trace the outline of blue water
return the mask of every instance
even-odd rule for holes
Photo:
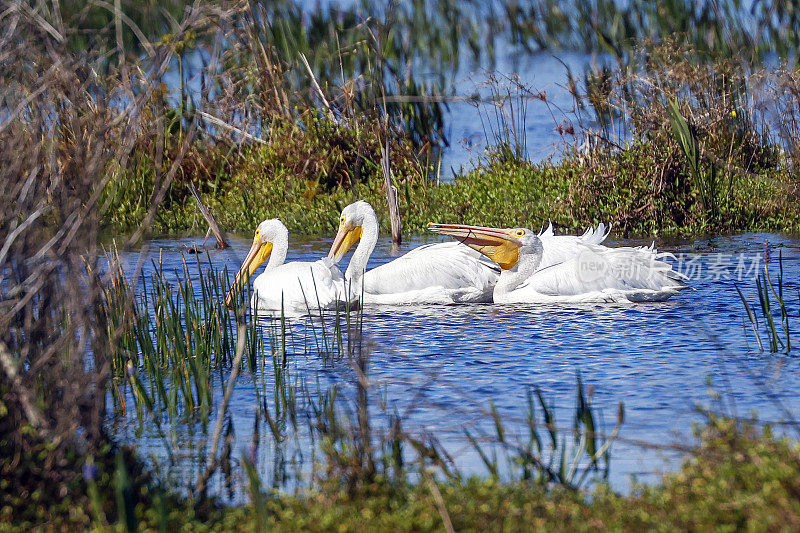
[[[673,447],[693,443],[692,423],[703,420],[696,407],[702,406],[746,418],[756,412],[760,421],[791,424],[782,430],[793,431],[792,421],[800,411],[800,358],[760,352],[731,277],[742,278],[738,285],[753,304],[758,303],[752,266],[762,267],[765,239],[771,243],[771,278],[776,281],[778,255],[782,253],[787,297],[795,329],[799,326],[800,240],[779,235],[750,234],[675,242],[656,242],[660,250],[674,252],[683,271],[692,275],[691,288],[667,302],[652,304],[560,306],[484,305],[366,308],[363,329],[370,356],[368,373],[375,405],[375,426],[385,428],[380,412],[398,412],[406,431],[416,436],[435,435],[464,473],[487,473],[480,460],[463,435],[466,427],[473,434],[495,434],[488,401],[492,400],[506,423],[509,434],[524,440],[528,389],[537,386],[556,407],[559,425],[569,429],[574,413],[577,371],[592,394],[592,404],[604,422],[599,428],[609,432],[614,427],[618,402],[624,402],[625,416],[619,439],[612,447],[610,483],[620,490],[629,490],[632,479],[653,482],[659,473],[677,468],[681,454]],[[323,388],[337,382],[352,391],[353,373],[345,362],[326,366],[317,355],[307,321],[290,325],[294,337],[289,349],[291,374]],[[271,399],[272,369],[269,363],[263,373],[244,372],[237,382],[230,407],[235,435],[234,456],[240,456],[251,442],[257,403],[256,386]],[[179,478],[190,477],[201,466],[206,435],[202,427],[186,425],[173,434],[185,462],[174,470]],[[147,255],[161,258],[166,270],[182,270],[181,252],[202,239],[164,239],[150,241]],[[144,455],[163,459],[162,444],[151,429],[136,431],[136,424],[112,426],[122,439],[139,445]],[[331,241],[293,237],[288,260],[313,260],[326,254]],[[209,252],[213,264],[237,270],[249,246],[250,238],[233,239],[231,250]],[[275,475],[275,447],[270,445],[270,433],[262,419],[257,463],[265,480]],[[372,266],[392,259],[390,242],[381,240],[372,258]],[[295,452],[296,472],[307,476],[309,455],[306,451],[303,465]],[[430,240],[413,239],[401,247],[401,253]],[[139,254],[133,251],[124,257],[132,272]],[[650,244],[641,241],[609,240],[608,245]],[[153,270],[148,260],[143,262],[143,275]],[[262,331],[267,338],[274,325],[264,324]],[[709,382],[721,400],[711,398]],[[304,435],[295,448],[305,449]]]
[[[608,56],[560,51],[525,54],[512,51],[498,53],[497,63],[490,69],[468,62],[463,62],[455,76],[455,89],[457,96],[478,95],[482,99],[480,104],[462,101],[450,103],[445,118],[445,133],[450,143],[442,152],[442,181],[448,181],[463,170],[471,169],[484,158],[486,150],[506,138],[506,124],[511,134],[509,138],[522,146],[526,157],[535,162],[558,156],[568,146],[575,144],[575,136],[565,133],[562,137],[557,128],[571,126],[579,132],[573,97],[567,89],[568,69],[579,80],[586,69],[610,62]],[[581,117],[585,126],[596,127],[588,113],[583,113]],[[546,100],[537,99],[532,94],[541,94]],[[517,90],[517,84],[524,86],[523,90]],[[498,101],[497,95],[506,97]]]

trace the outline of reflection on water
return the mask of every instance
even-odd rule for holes
[[[487,414],[490,399],[509,425],[510,434],[523,431],[528,389],[537,385],[557,408],[559,423],[569,427],[574,411],[576,371],[591,389],[593,405],[604,415],[606,431],[613,429],[617,403],[624,402],[626,413],[621,438],[612,449],[611,483],[620,488],[628,487],[631,474],[652,481],[651,473],[675,466],[673,452],[640,446],[640,442],[666,444],[690,440],[692,422],[700,419],[696,405],[714,405],[709,395],[708,379],[724,399],[718,406],[737,416],[749,416],[754,409],[764,421],[787,421],[799,409],[798,358],[757,352],[754,337],[732,280],[709,274],[711,266],[721,255],[762,254],[766,238],[773,245],[773,262],[781,249],[789,301],[794,307],[800,297],[800,240],[773,235],[754,234],[683,242],[656,243],[661,250],[697,255],[703,270],[690,282],[693,290],[685,291],[666,302],[657,304],[541,306],[477,304],[472,305],[366,308],[363,315],[363,335],[370,354],[369,378],[374,386],[376,403],[384,403],[387,411],[403,417],[406,432],[435,434],[464,472],[484,473],[480,460],[465,441],[464,427],[491,432],[492,423]],[[323,362],[318,358],[320,326],[305,318],[288,322],[289,375],[310,393],[336,382],[345,389],[356,380],[349,366],[334,359]],[[244,372],[237,383],[231,404],[234,450],[244,450],[251,442],[258,397],[271,398],[273,381],[272,363],[264,363],[252,374]],[[299,464],[304,443],[297,441],[292,451],[278,459],[263,436],[258,467],[271,480],[279,461],[300,476],[306,467]],[[165,271],[182,271],[181,251],[196,240],[151,240],[148,253],[153,257],[161,255]],[[151,431],[122,424],[114,428],[123,439],[159,456],[164,443]],[[327,254],[329,240],[293,240],[288,260],[311,260]],[[173,446],[186,452],[205,443],[207,428],[188,424],[175,432]],[[244,239],[234,241],[232,250],[209,253],[212,263],[236,271],[250,244]],[[377,247],[369,267],[391,260],[391,243],[384,240]],[[264,321],[260,327],[268,342],[275,339],[279,321]],[[745,280],[739,285],[752,302],[758,302],[753,280]],[[128,269],[134,269],[139,255],[130,253]],[[418,238],[402,247],[405,251],[424,242]],[[610,245],[646,243],[621,240]],[[309,405],[300,406],[301,416],[308,414]],[[227,375],[221,372],[217,379],[223,384]],[[144,274],[152,267],[144,260]],[[259,432],[269,431],[262,422]]]

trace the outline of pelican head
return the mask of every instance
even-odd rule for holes
[[[503,270],[510,270],[518,264],[521,254],[528,252],[532,253],[541,249],[541,244],[537,235],[527,228],[498,228],[451,224],[428,223],[428,230],[453,237],[481,253],[500,265]]]
[[[328,258],[338,263],[354,244],[361,239],[363,232],[364,224],[370,221],[377,225],[377,218],[373,209],[367,202],[360,200],[347,206],[342,210],[339,222],[339,228],[328,255]]]
[[[256,228],[252,245],[235,278],[234,282],[225,299],[226,306],[231,307],[236,293],[244,286],[255,271],[269,258],[272,253],[274,245],[277,241],[288,243],[288,231],[285,225],[278,219],[268,219],[260,223]]]

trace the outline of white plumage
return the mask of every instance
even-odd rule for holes
[[[235,292],[241,288],[264,261],[269,258],[265,271],[254,280],[251,307],[258,313],[276,314],[282,312],[288,315],[302,314],[311,310],[335,308],[340,302],[346,299],[344,278],[338,267],[331,261],[325,258],[312,262],[298,262],[284,263],[288,248],[288,230],[278,219],[264,220],[257,228],[252,246],[237,275],[233,286],[226,299],[226,304],[231,305]]]
[[[267,269],[254,280],[251,306],[259,312],[278,312],[283,308],[286,314],[301,314],[310,310],[335,308],[345,298],[344,278],[337,266],[324,259],[311,262],[297,262],[285,263],[274,268]]]
[[[687,287],[681,276],[663,259],[672,255],[657,252],[654,247],[628,247],[610,248],[601,244],[608,235],[602,223],[595,229],[589,229],[581,236],[554,236],[552,226],[538,235],[525,228],[504,229],[457,225],[431,224],[432,231],[453,236],[503,265],[504,269],[493,291],[493,300],[497,303],[620,302],[663,301]]]
[[[368,303],[392,304],[411,303],[435,303],[444,304],[466,302],[490,302],[492,298],[492,291],[499,275],[499,267],[476,251],[458,243],[441,243],[421,246],[390,262],[379,266],[366,272],[363,277],[364,285],[364,300]]]
[[[491,301],[493,287],[499,276],[499,267],[476,251],[458,243],[443,243],[421,246],[390,262],[365,272],[368,260],[377,242],[379,226],[377,218],[371,206],[362,200],[348,206],[342,211],[339,230],[328,257],[337,263],[354,243],[358,242],[345,273],[345,279],[352,299],[375,304],[442,304]]]

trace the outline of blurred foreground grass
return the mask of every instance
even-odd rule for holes
[[[452,184],[437,185],[435,146],[441,143],[441,90],[413,81],[414,53],[385,56],[396,33],[390,21],[343,19],[305,48],[315,65],[305,69],[286,35],[308,35],[302,13],[251,3],[193,2],[179,20],[180,2],[133,40],[135,24],[108,2],[92,2],[105,16],[72,1],[77,19],[61,16],[58,2],[4,2],[0,17],[7,25],[0,42],[0,175],[6,194],[0,196],[0,496],[0,530],[267,529],[445,529],[449,520],[454,529],[798,529],[798,445],[726,420],[711,419],[683,469],[657,485],[623,497],[600,485],[589,494],[544,482],[453,479],[388,475],[399,462],[400,432],[389,431],[378,456],[369,444],[370,429],[365,402],[347,418],[338,410],[336,389],[316,398],[310,423],[324,447],[323,481],[300,494],[265,492],[243,453],[237,475],[249,488],[252,504],[232,509],[215,505],[198,481],[197,500],[187,500],[109,438],[106,425],[111,409],[127,408],[110,388],[130,381],[137,417],[159,420],[197,411],[205,425],[211,410],[210,386],[224,387],[223,369],[244,367],[219,352],[233,352],[230,316],[205,280],[196,284],[221,312],[164,315],[133,312],[134,299],[102,264],[101,234],[134,230],[124,247],[155,231],[205,231],[188,192],[194,185],[227,229],[249,232],[262,218],[279,217],[296,233],[328,233],[343,204],[360,197],[382,206],[379,147],[388,145],[406,231],[417,232],[430,220],[538,227],[548,217],[567,229],[602,221],[613,221],[623,233],[678,233],[768,229],[798,231],[797,170],[800,160],[800,75],[792,63],[756,73],[721,60],[687,61],[687,49],[650,46],[578,81],[565,72],[577,112],[561,114],[554,127],[567,140],[563,159],[534,164],[524,159],[524,129],[505,98],[490,100],[497,112],[487,128],[494,145],[475,171],[466,172]],[[594,423],[583,406],[573,428],[551,444],[514,457],[538,460],[542,452],[572,449],[592,453]],[[264,414],[276,440],[294,423],[292,390],[288,386]],[[198,94],[188,92],[184,57],[196,42],[208,47]],[[285,346],[269,354],[275,380],[285,384]],[[547,105],[546,97],[513,84],[509,92]],[[275,19],[301,21],[293,31],[276,31]],[[427,461],[438,457],[433,443],[417,448]],[[182,300],[156,296],[154,302],[179,309]],[[223,468],[215,445],[207,471]],[[403,104],[388,105],[383,96],[397,96]],[[329,23],[338,13],[309,20]],[[540,475],[558,477],[538,464]],[[328,56],[311,53],[328,46]],[[107,314],[110,300],[119,314]],[[316,75],[323,85],[311,91]],[[191,284],[178,285],[186,296]],[[530,462],[517,468],[529,474]],[[362,383],[356,395],[367,397]]]
[[[131,508],[135,514],[129,524],[142,531],[265,531],[447,531],[593,531],[604,530],[627,531],[655,530],[662,531],[794,531],[800,526],[800,451],[797,442],[776,436],[770,429],[759,430],[731,419],[712,417],[697,432],[701,443],[686,454],[686,459],[679,471],[664,476],[659,484],[635,487],[631,494],[622,495],[601,484],[585,494],[556,487],[551,489],[522,481],[504,482],[495,479],[471,478],[443,481],[424,476],[413,482],[381,479],[349,491],[333,479],[314,490],[293,495],[273,492],[262,493],[251,504],[230,508],[209,503],[197,508],[189,501],[163,491],[140,475],[135,478],[138,503]],[[54,506],[30,494],[10,494],[12,501],[25,502],[25,516],[8,514],[11,506],[0,509],[0,530],[28,530],[35,525],[54,530],[81,528],[125,530],[124,522],[115,523],[118,515],[112,496],[116,491],[112,455],[99,465],[95,480],[104,499],[111,500],[105,528],[89,508],[72,505],[88,487],[80,482],[75,491]]]

